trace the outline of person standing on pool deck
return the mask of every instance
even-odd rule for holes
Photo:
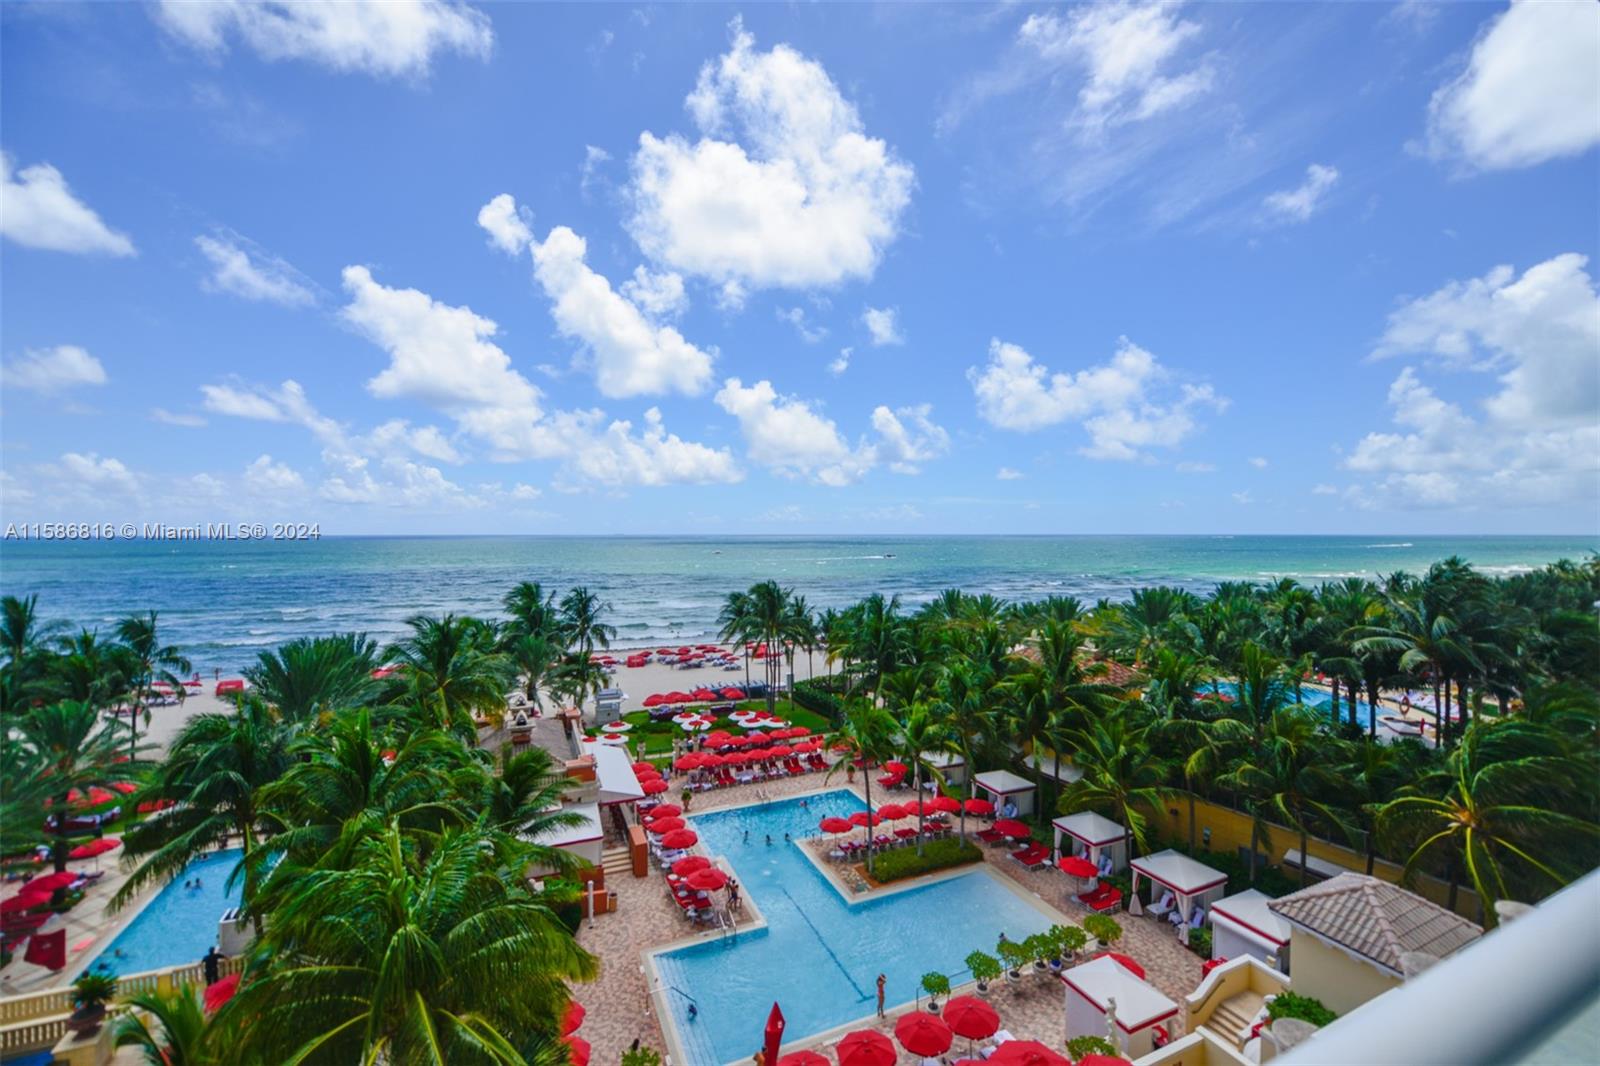
[[[886,976],[881,972],[876,979],[877,1013],[880,1018],[885,1017],[885,996]]]
[[[204,976],[208,987],[217,983],[220,979],[220,962],[227,957],[219,952],[216,945],[212,945],[207,953],[201,960]]]

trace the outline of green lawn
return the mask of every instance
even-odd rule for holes
[[[670,755],[674,741],[689,737],[678,724],[671,721],[651,722],[647,712],[642,710],[625,714],[622,719],[632,725],[630,750],[637,752],[642,741],[647,757],[654,761],[662,761],[659,756]],[[792,703],[787,699],[778,699],[774,712],[792,725],[804,726],[819,735],[829,730],[830,725],[824,717]],[[724,729],[738,736],[744,732],[740,726],[725,716],[715,718],[714,728]],[[765,700],[747,700],[736,704],[736,708],[766,710]]]

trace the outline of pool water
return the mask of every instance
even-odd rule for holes
[[[1333,716],[1331,696],[1318,689],[1307,686],[1302,688],[1301,701],[1304,706],[1321,711],[1329,717]],[[1363,729],[1371,730],[1373,723],[1371,708],[1365,700],[1357,699],[1356,719]],[[1348,695],[1341,690],[1338,723],[1350,721],[1350,715]],[[1217,688],[1222,692],[1237,697],[1239,687],[1233,682],[1219,682]],[[1293,702],[1293,692],[1286,693],[1288,702]]]
[[[174,880],[168,883],[95,959],[91,966],[102,963],[115,974],[130,974],[199,961],[217,941],[218,921],[226,910],[241,903],[241,889],[225,890],[224,886],[243,853],[240,849],[231,849],[194,860]],[[201,887],[185,889],[184,882],[199,877]]]
[[[874,1013],[876,975],[886,975],[886,1004],[891,1008],[919,995],[921,974],[942,971],[955,984],[969,978],[963,958],[976,948],[992,953],[1001,931],[1014,941],[1049,928],[1048,916],[982,870],[851,906],[798,850],[800,838],[816,836],[820,819],[866,808],[854,792],[839,790],[806,797],[689,817],[709,854],[727,857],[747,899],[754,899],[769,927],[725,940],[711,940],[654,957],[668,1013],[689,1063],[699,1066],[749,1060],[762,1043],[765,1020],[775,999],[786,1017],[785,1044],[808,1037]],[[691,997],[699,1012],[693,1021],[687,1016]]]

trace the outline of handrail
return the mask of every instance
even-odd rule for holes
[[[72,1012],[71,998],[74,990],[70,986],[0,998],[0,1026],[9,1026],[33,1020],[66,1015]],[[117,990],[119,997],[180,985],[185,982],[204,984],[204,965],[196,962],[118,977]],[[220,972],[225,975],[243,971],[244,958],[235,956],[219,961]]]

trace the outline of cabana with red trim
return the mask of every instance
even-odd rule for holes
[[[979,773],[973,778],[975,786],[993,802],[998,812],[1008,800],[1015,804],[1017,815],[1028,815],[1034,811],[1035,787],[1034,783],[1007,770],[993,770]]]
[[[552,811],[579,816],[582,820],[579,824],[552,828],[538,835],[525,838],[532,842],[566,851],[594,866],[602,866],[603,834],[599,804],[591,802],[554,807]],[[556,872],[550,869],[530,868],[529,876],[542,876]]]
[[[1178,909],[1185,922],[1189,920],[1196,905],[1203,906],[1209,912],[1212,903],[1224,897],[1228,875],[1177,851],[1168,849],[1161,852],[1133,859],[1130,864],[1133,894],[1137,894],[1141,876],[1147,878],[1161,889],[1169,890],[1174,894]],[[1162,893],[1158,890],[1154,892],[1154,901],[1158,901]]]
[[[1271,898],[1254,888],[1217,900],[1209,910],[1209,919],[1213,928],[1213,958],[1230,959],[1249,954],[1286,974],[1289,969],[1290,925],[1267,906]]]
[[[1074,855],[1086,858],[1099,869],[1102,854],[1109,854],[1113,873],[1119,873],[1127,869],[1128,861],[1125,830],[1122,825],[1096,812],[1084,811],[1055,818],[1052,823],[1054,830],[1054,844],[1058,859]]]
[[[922,756],[925,766],[936,770],[946,785],[954,787],[963,784],[966,774],[966,766],[963,758],[959,753],[949,752],[923,752]],[[931,787],[932,782],[928,781],[929,774],[924,770],[925,787]]]
[[[1156,1030],[1161,1027],[1172,1038],[1180,1007],[1152,985],[1109,957],[1101,957],[1064,971],[1061,978],[1065,986],[1066,1035],[1069,1040],[1082,1036],[1106,1037],[1110,1031],[1123,1054],[1136,1059],[1153,1051]]]
[[[595,778],[598,785],[598,800],[601,807],[637,802],[645,796],[637,774],[633,769],[631,760],[622,747],[607,745],[586,739],[583,743],[583,754],[594,756]]]

